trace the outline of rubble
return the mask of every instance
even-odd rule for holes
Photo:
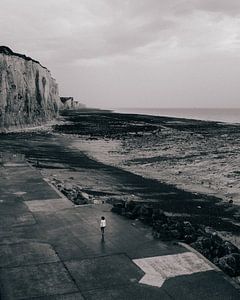
[[[92,202],[88,194],[82,191],[80,187],[79,186],[68,182],[64,182],[58,179],[54,178],[53,178],[51,182],[52,186],[53,185],[64,195],[75,204],[77,205],[81,205],[85,204],[92,203]]]

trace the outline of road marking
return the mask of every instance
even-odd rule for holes
[[[139,282],[140,283],[158,287],[161,287],[166,279],[182,275],[188,275],[199,272],[203,272],[213,270],[213,267],[204,260],[196,255],[195,253],[189,252],[177,254],[171,255],[159,256],[146,258],[136,259],[132,261],[143,270],[145,274]]]

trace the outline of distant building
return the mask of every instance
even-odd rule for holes
[[[73,108],[73,104],[74,98],[72,97],[60,97],[61,103],[62,101],[63,107],[64,109],[68,109]]]
[[[62,108],[65,109],[76,109],[85,108],[85,105],[76,100],[75,101],[73,97],[60,97],[60,99],[62,103]]]

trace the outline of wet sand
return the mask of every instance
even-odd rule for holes
[[[0,151],[21,153],[25,155],[29,162],[38,167],[44,176],[50,181],[55,178],[79,185],[83,191],[87,193],[91,199],[103,201],[116,201],[120,199],[151,202],[157,203],[165,211],[196,223],[209,225],[218,230],[234,236],[232,241],[238,244],[239,238],[239,231],[240,209],[238,205],[239,179],[240,174],[238,148],[240,140],[239,125],[229,125],[213,122],[208,122],[159,117],[119,114],[104,112],[85,112],[66,112],[63,116],[67,123],[55,126],[52,131],[45,131],[4,134],[0,135]],[[233,199],[235,204],[229,204],[228,199]]]

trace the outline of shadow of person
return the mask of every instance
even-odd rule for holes
[[[104,241],[105,243],[104,234],[102,234],[101,243],[104,243]]]
[[[101,239],[101,247],[100,245],[101,249],[101,253],[103,253],[103,255],[106,251],[105,244],[106,246],[104,238],[104,234]]]

